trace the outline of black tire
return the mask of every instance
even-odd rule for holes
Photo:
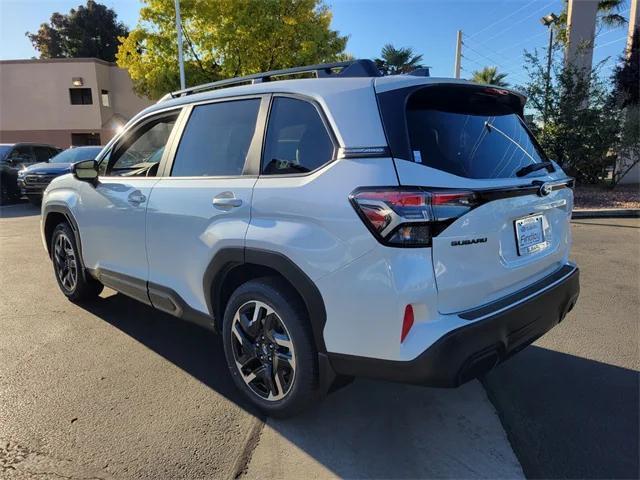
[[[37,195],[28,195],[27,197],[30,203],[35,206],[41,206],[42,198],[41,196]]]
[[[261,410],[269,416],[282,418],[291,416],[317,402],[320,396],[317,353],[306,311],[301,301],[292,291],[287,283],[276,277],[266,277],[249,281],[237,288],[228,301],[223,320],[223,341],[226,359],[232,378],[239,389]],[[293,351],[276,343],[266,345],[273,336],[263,332],[268,338],[261,343],[259,335],[255,343],[251,343],[255,358],[258,351],[269,351],[268,347],[275,347],[279,354],[293,356],[294,362],[285,363],[276,359],[277,354],[263,360],[254,359],[246,364],[259,365],[255,371],[262,371],[250,385],[243,379],[250,377],[251,373],[242,373],[236,362],[238,349],[243,350],[237,336],[232,330],[236,313],[242,308],[250,308],[253,301],[256,305],[265,304],[275,312],[276,316],[266,315],[262,323],[263,328],[269,318],[270,325],[276,323],[282,333],[271,331],[281,338],[287,337],[293,346]],[[277,399],[267,399],[263,396],[266,392],[258,392],[264,372],[263,368],[271,368],[270,373],[276,369],[276,374],[271,376],[272,381],[277,379],[279,383],[272,382],[271,386],[284,397]],[[286,371],[292,367],[293,375]]]
[[[103,285],[88,274],[83,265],[75,239],[74,233],[68,223],[62,222],[57,225],[53,232],[50,248],[55,277],[62,292],[72,302],[81,303],[96,299],[103,289]]]

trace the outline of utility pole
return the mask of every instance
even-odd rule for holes
[[[177,37],[178,49],[178,58],[180,77],[180,86],[182,90],[186,88],[184,67],[183,54],[182,26],[180,13],[180,9],[179,0],[175,0],[176,22]]]
[[[454,67],[454,78],[458,79],[460,78],[461,64],[462,42],[462,30],[458,30],[456,40],[456,47]]]
[[[552,52],[553,44],[553,26],[558,22],[558,18],[554,13],[550,13],[540,19],[541,23],[547,27],[549,31],[549,39],[547,57],[547,65],[545,83],[545,101],[543,115],[543,126],[546,126],[549,104],[551,73]]]
[[[633,42],[634,34],[636,28],[640,27],[638,21],[638,17],[640,17],[640,2],[637,0],[631,0],[629,16],[628,36],[627,41],[625,53],[625,57],[628,58],[630,57],[633,46]]]

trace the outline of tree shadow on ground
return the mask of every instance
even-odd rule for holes
[[[0,218],[9,218],[28,217],[33,216],[40,215],[41,211],[40,207],[32,205],[31,203],[20,201],[21,202],[5,205],[0,205]]]
[[[487,375],[483,381],[489,395],[497,409],[527,478],[639,478],[639,375],[636,371],[534,346],[528,348]]]
[[[519,470],[507,453],[500,452],[499,445],[506,442],[497,437],[491,423],[492,409],[476,381],[457,390],[443,390],[368,381],[357,382],[329,396],[323,404],[293,419],[269,422],[269,426],[282,438],[320,463],[326,471],[342,477],[376,478],[382,476],[392,478],[429,477],[509,477]],[[539,478],[628,478],[638,476],[638,372],[532,346],[489,374],[484,382],[527,476]],[[220,336],[141,304],[118,293],[85,308],[146,346],[253,415],[262,416],[236,389],[226,367]]]

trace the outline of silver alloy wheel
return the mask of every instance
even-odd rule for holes
[[[62,233],[57,236],[54,247],[54,262],[56,274],[63,288],[69,293],[73,292],[76,286],[78,277],[78,269],[75,254],[70,240],[66,234]]]
[[[234,315],[231,327],[231,338],[233,354],[237,369],[247,386],[257,395],[264,400],[273,401],[281,400],[288,394],[295,380],[296,366],[296,358],[293,343],[286,327],[276,312],[268,305],[256,300],[247,302],[240,306]]]

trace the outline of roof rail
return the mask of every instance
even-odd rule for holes
[[[158,103],[170,99],[210,90],[240,85],[267,82],[277,77],[289,76],[304,73],[313,73],[317,78],[328,77],[344,78],[347,77],[376,77],[381,76],[381,74],[373,61],[366,59],[312,65],[272,71],[218,81],[200,85],[172,92],[161,98]]]

